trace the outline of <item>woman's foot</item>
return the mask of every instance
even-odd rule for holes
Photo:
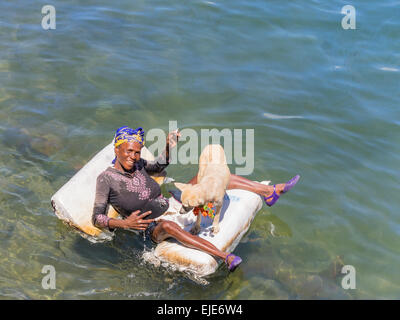
[[[229,271],[233,272],[239,265],[242,261],[242,259],[238,256],[233,255],[235,254],[228,254],[226,258],[225,259],[225,263],[227,264]]]
[[[300,177],[301,176],[297,175],[287,182],[283,184],[279,184],[271,186],[265,186],[268,187],[264,195],[264,200],[267,205],[270,206],[274,205],[277,201],[279,199],[280,195],[287,192],[299,181]]]

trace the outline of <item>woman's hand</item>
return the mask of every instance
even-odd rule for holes
[[[123,220],[115,219],[110,219],[109,223],[109,227],[112,228],[123,228],[127,229],[144,230],[148,227],[148,225],[154,221],[156,220],[154,219],[144,219],[144,218],[152,213],[151,211],[143,212],[145,213],[140,214],[141,210],[139,210],[132,212],[127,218]]]
[[[138,230],[145,230],[148,226],[148,225],[154,221],[156,220],[154,219],[144,219],[144,218],[152,213],[151,211],[148,211],[140,214],[141,210],[137,210],[133,212],[132,212],[130,216],[125,219],[125,228],[128,228]]]
[[[178,139],[181,135],[178,128],[176,130],[169,133],[166,140],[166,149],[164,153],[167,160],[168,158],[169,160],[169,153],[170,149],[174,148],[177,144]]]
[[[176,129],[176,130],[169,133],[167,137],[166,142],[167,149],[171,149],[175,147],[177,144],[178,139],[180,136],[181,135],[179,131],[178,130],[180,129]]]

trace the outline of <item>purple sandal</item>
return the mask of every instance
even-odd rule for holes
[[[276,193],[276,185],[273,185],[274,189],[273,193],[271,196],[265,197],[264,198],[265,203],[270,207],[276,203],[276,202],[280,197],[281,196]],[[283,191],[281,192],[282,194],[287,192],[299,181],[300,177],[300,175],[297,175],[294,177],[286,183],[285,184]]]
[[[228,254],[228,255],[225,260],[225,263],[228,265],[229,271],[233,272],[242,261],[242,259],[238,256],[233,255],[235,254]],[[230,256],[234,256],[235,257],[229,265],[228,264],[228,259]]]

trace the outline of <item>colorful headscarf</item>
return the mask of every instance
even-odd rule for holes
[[[124,126],[117,129],[114,139],[114,146],[116,147],[126,142],[132,141],[136,141],[142,145],[144,145],[144,131],[142,127],[139,127],[136,129],[129,128],[128,126]]]
[[[139,127],[135,129],[129,128],[128,126],[124,126],[117,129],[114,138],[114,147],[116,147],[126,142],[135,141],[142,145],[144,145],[144,131],[142,127]],[[116,160],[116,158],[111,162],[114,164]]]

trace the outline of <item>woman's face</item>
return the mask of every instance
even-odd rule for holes
[[[142,146],[140,143],[133,141],[129,141],[131,142],[126,142],[115,148],[115,152],[117,159],[119,163],[124,169],[128,171],[131,170],[140,159],[141,150]]]

